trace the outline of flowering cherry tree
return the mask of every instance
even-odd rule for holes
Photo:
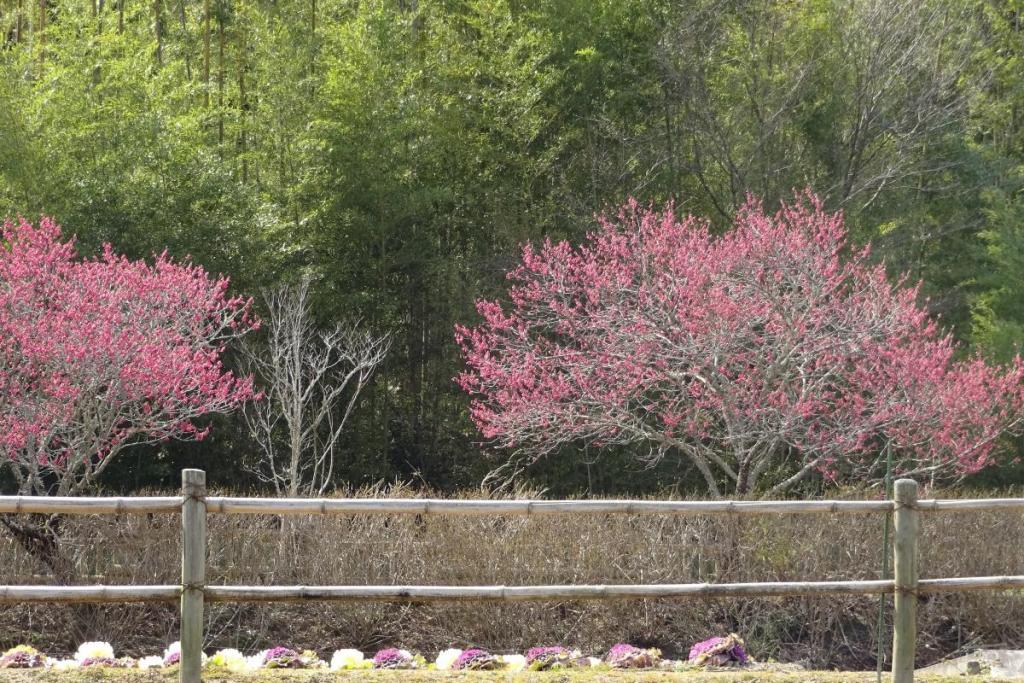
[[[646,209],[632,200],[614,216],[600,217],[598,229],[577,249],[564,242],[525,247],[521,264],[510,273],[509,306],[482,299],[476,306],[484,321],[476,327],[457,326],[456,335],[468,367],[457,380],[472,397],[471,416],[486,439],[535,459],[565,446],[582,443],[633,446],[651,462],[672,451],[682,454],[703,477],[710,493],[781,492],[815,472],[830,479],[879,476],[884,463],[878,454],[891,447],[899,474],[932,480],[974,472],[990,463],[999,436],[1019,426],[1024,399],[1021,359],[999,370],[975,358],[957,360],[955,345],[917,303],[918,289],[888,280],[882,266],[871,264],[868,249],[853,249],[846,243],[842,215],[824,211],[818,199],[807,192],[772,215],[752,198],[736,213],[734,229],[716,237],[702,219]]]
[[[164,253],[151,265],[116,255],[108,244],[97,259],[78,258],[73,240],[63,242],[58,225],[44,217],[36,227],[24,220],[4,223],[0,248],[0,467],[7,465],[23,495],[72,495],[88,487],[126,445],[169,439],[202,439],[207,431],[194,422],[200,415],[228,411],[252,396],[251,379],[235,377],[221,365],[220,356],[227,342],[255,327],[248,300],[227,296],[227,278],[212,278],[199,266],[173,263]]]

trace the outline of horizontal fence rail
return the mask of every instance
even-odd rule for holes
[[[889,513],[895,508],[892,501],[821,500],[817,501],[658,501],[636,500],[517,500],[385,499],[336,498],[280,499],[211,496],[205,499],[207,514],[271,514],[278,515],[367,514],[396,514],[480,516],[573,514],[677,515],[692,516],[711,514],[739,515]],[[0,513],[17,514],[27,513],[100,515],[117,514],[180,514],[183,496],[145,497],[68,497],[0,496]],[[985,511],[1003,509],[1024,509],[1024,498],[998,499],[925,499],[917,502],[916,509],[925,512]]]
[[[915,507],[921,511],[945,511],[949,512],[964,511],[983,511],[1009,509],[1024,509],[1024,498],[1001,498],[997,499],[924,499],[916,502]]]
[[[88,515],[147,514],[166,513],[180,515],[183,501],[183,496],[163,497],[52,497],[30,496],[0,496],[0,513],[17,514],[37,513],[42,514],[83,514]]]
[[[420,603],[443,601],[509,601],[584,600],[690,597],[782,597],[816,595],[870,595],[895,593],[895,583],[889,579],[855,581],[783,582],[761,583],[624,584],[527,586],[449,586],[427,585],[280,586],[208,585],[203,589],[206,600],[212,602],[291,602],[312,601]],[[119,603],[176,601],[180,596],[183,588],[177,584],[137,586],[102,585],[90,586],[0,586],[0,604],[25,603]],[[917,594],[984,590],[1024,590],[1024,575],[1009,575],[919,580]]]
[[[772,583],[692,584],[646,584],[519,586],[207,586],[204,594],[211,601],[247,602],[324,600],[335,601],[428,602],[443,601],[495,601],[596,600],[619,598],[727,597],[736,596],[763,597],[779,597],[799,595],[854,595],[894,593],[894,582],[886,580],[872,581],[776,582]]]
[[[963,577],[919,580],[917,592],[922,593],[955,592],[961,592],[977,590],[1010,590],[1024,588],[1024,576],[1018,575],[1011,575],[1007,576]]]
[[[113,585],[78,586],[30,586],[0,586],[0,603],[121,603],[175,601],[179,599],[182,590],[180,585],[157,585],[135,586]]]
[[[276,499],[211,497],[206,500],[208,512],[227,514],[377,514],[458,515],[462,516],[485,515],[552,515],[565,514],[582,515],[615,514],[638,515],[771,514],[871,513],[888,512],[893,509],[892,501],[652,501],[630,500],[515,500],[379,499]]]
[[[894,511],[892,501],[575,501],[548,501],[532,500],[510,501],[461,501],[421,498],[390,500],[355,498],[232,498],[211,496],[205,499],[207,514],[245,515],[252,514],[292,515],[361,514],[430,515],[545,515],[568,514],[683,515],[767,515],[886,513]],[[0,496],[0,513],[13,514],[115,515],[146,514],[180,514],[183,498],[178,496],[78,498],[74,497]],[[920,500],[915,508],[923,512],[976,512],[988,510],[1024,509],[1024,498],[991,498],[987,499]]]
[[[199,470],[182,471],[182,495],[147,497],[62,497],[0,496],[0,514],[181,514],[182,524],[182,581],[180,585],[121,586],[0,586],[0,603],[116,603],[181,601],[181,682],[200,683],[204,602],[326,601],[424,603],[440,601],[514,601],[764,597],[894,594],[893,639],[893,683],[913,682],[917,595],[926,593],[1024,589],[1024,575],[920,579],[917,563],[918,514],[922,512],[970,512],[1003,509],[1024,509],[1024,498],[980,499],[916,499],[917,484],[910,480],[897,481],[895,500],[741,501],[553,500],[462,500],[440,499],[262,498],[206,496],[205,473]],[[325,586],[207,585],[205,576],[208,514],[329,515],[397,514],[478,516],[587,515],[719,515],[862,514],[893,514],[895,523],[894,580],[728,583],[490,586],[386,585]]]

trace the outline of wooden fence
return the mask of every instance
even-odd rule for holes
[[[416,499],[273,499],[206,496],[205,472],[188,468],[182,472],[182,495],[170,497],[79,497],[75,498],[0,496],[0,513],[117,514],[177,513],[181,515],[182,578],[181,585],[120,586],[0,586],[0,604],[19,602],[111,602],[180,601],[181,683],[200,683],[204,602],[333,600],[395,602],[573,600],[701,597],[895,594],[893,612],[892,683],[912,683],[914,670],[917,595],[926,593],[991,589],[1024,588],[1024,576],[1002,576],[920,579],[917,561],[918,517],[921,512],[988,510],[1000,508],[1024,509],[1024,499],[917,500],[917,483],[907,479],[896,481],[894,501],[662,501],[594,500],[564,501],[522,500],[495,501]],[[572,514],[687,515],[839,514],[892,513],[894,518],[894,579],[884,580],[707,584],[500,586],[235,586],[205,584],[207,514],[296,514],[534,515]]]

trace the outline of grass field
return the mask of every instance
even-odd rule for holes
[[[508,672],[366,671],[331,672],[327,671],[277,671],[240,674],[204,674],[205,683],[443,683],[666,683],[674,681],[693,683],[872,683],[876,680],[874,672],[807,671],[782,673],[751,671],[723,672],[630,672],[614,671]],[[12,683],[172,683],[177,681],[177,672],[97,670],[87,671],[0,671],[0,682]],[[984,677],[958,677],[917,676],[920,683],[989,683],[995,679]]]

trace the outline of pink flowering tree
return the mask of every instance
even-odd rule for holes
[[[164,253],[151,264],[118,256],[108,244],[99,258],[78,258],[73,240],[62,240],[59,226],[44,217],[36,227],[25,221],[4,223],[0,251],[0,463],[9,469],[22,495],[70,495],[84,491],[127,445],[171,439],[202,439],[207,431],[195,421],[202,415],[229,411],[253,395],[250,378],[237,378],[223,367],[220,358],[228,342],[256,326],[247,300],[227,296],[227,278],[212,278],[199,266],[173,263]]]
[[[991,464],[999,436],[1020,426],[1024,398],[1021,360],[999,370],[975,358],[957,360],[955,346],[917,302],[918,289],[888,280],[882,266],[871,264],[868,251],[847,245],[842,215],[825,212],[817,199],[808,192],[773,214],[752,198],[737,212],[733,230],[715,237],[704,220],[648,210],[631,201],[614,216],[600,217],[598,229],[577,249],[564,242],[524,248],[522,263],[510,273],[509,305],[480,300],[476,306],[484,321],[476,327],[457,326],[456,335],[468,367],[457,380],[472,397],[471,415],[484,437],[531,460],[572,445],[627,446],[651,462],[674,450],[691,463],[715,497],[727,492],[779,494],[812,474],[863,481],[883,473],[885,448],[892,448],[898,474],[934,480],[968,474]]]

